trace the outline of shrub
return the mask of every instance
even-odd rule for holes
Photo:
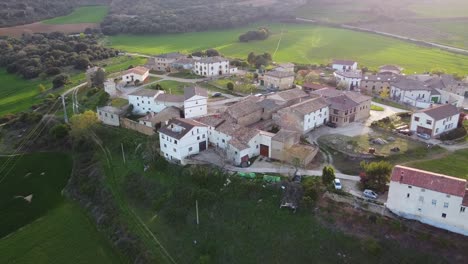
[[[234,84],[232,82],[228,82],[230,83],[226,83],[228,84],[226,85],[228,90],[232,91],[234,88]]]
[[[459,139],[467,135],[467,132],[465,128],[464,127],[460,127],[453,130],[447,132],[440,135],[440,139],[445,141],[446,140],[452,140]]]
[[[60,74],[54,78],[52,82],[53,86],[54,89],[59,88],[63,86],[69,82],[69,76],[65,74]]]
[[[58,139],[64,138],[68,135],[69,129],[67,125],[63,124],[58,124],[54,126],[50,129],[50,134],[54,137]]]

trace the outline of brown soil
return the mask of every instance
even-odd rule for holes
[[[53,32],[74,33],[78,33],[82,32],[87,28],[93,28],[91,29],[99,28],[99,24],[95,23],[66,24],[58,25],[54,25],[44,24],[40,22],[30,24],[17,26],[4,28],[0,28],[0,35],[7,36],[16,37],[20,37],[22,34],[27,33],[31,34],[36,33],[49,33]]]

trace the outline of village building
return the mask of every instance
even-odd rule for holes
[[[133,113],[136,114],[145,115],[148,113],[158,113],[167,107],[173,106],[175,107],[182,108],[184,104],[184,97],[179,95],[174,95],[165,93],[165,91],[148,89],[141,89],[128,95],[129,104],[133,106]]]
[[[399,75],[401,74],[403,69],[401,67],[394,65],[384,65],[379,67],[379,72],[377,73],[384,75]]]
[[[359,91],[360,85],[362,78],[362,72],[357,70],[349,70],[347,71],[336,71],[333,73],[338,85],[342,85],[344,89],[353,91],[355,90]]]
[[[456,129],[458,124],[460,113],[457,107],[449,104],[443,105],[436,105],[413,113],[411,119],[410,130],[419,133],[423,133],[428,135],[432,137],[436,137],[443,133]]]
[[[207,90],[197,86],[192,87],[184,88],[184,112],[185,118],[193,118],[202,116],[207,115],[207,110],[208,94]]]
[[[147,67],[152,70],[161,72],[164,71],[171,71],[172,64],[177,60],[187,58],[187,56],[178,52],[175,52],[171,53],[161,54],[154,57],[149,58],[147,63]]]
[[[266,72],[263,77],[263,84],[266,88],[283,90],[292,88],[294,83],[295,78],[295,74],[294,72],[284,71],[273,70],[273,71]]]
[[[386,98],[390,96],[391,84],[398,78],[393,75],[381,74],[375,75],[363,75],[360,85],[360,92],[367,95],[377,95]]]
[[[358,68],[358,64],[356,61],[346,60],[341,60],[335,59],[337,60],[333,60],[332,65],[332,69],[336,70],[337,71],[356,71]]]
[[[162,112],[156,113],[152,112],[147,114],[147,115],[138,119],[139,123],[146,126],[156,129],[159,129],[165,122],[175,118],[180,118],[181,114],[181,109],[178,108],[173,106],[169,106],[161,111]]]
[[[318,146],[301,144],[300,141],[301,134],[299,132],[283,129],[282,129],[272,137],[271,142],[271,159],[289,163],[304,167],[312,161],[318,153],[319,149]]]
[[[294,69],[295,65],[292,63],[282,63],[280,64],[276,67],[273,69],[277,71],[290,72],[294,73]]]
[[[192,70],[194,66],[195,60],[196,59],[190,58],[181,58],[176,60],[172,63],[171,64],[171,71],[174,70]]]
[[[367,119],[370,115],[371,97],[356,92],[346,91],[341,91],[334,89],[326,88],[328,89],[321,89],[311,93],[317,95],[324,97],[329,104],[330,122],[335,124],[338,126],[344,126],[350,123]]]
[[[332,88],[326,85],[314,83],[305,83],[302,85],[302,89],[306,92],[309,92],[318,90],[326,88]]]
[[[126,70],[122,76],[122,80],[128,84],[133,83],[138,83],[136,82],[143,83],[149,75],[149,71],[150,70],[145,67],[139,66]]]
[[[419,221],[423,223],[464,235],[468,237],[468,189],[466,180],[426,171],[402,166],[396,166],[392,173],[386,206],[392,212],[402,217]]]
[[[324,98],[320,97],[309,99],[297,104],[284,108],[280,110],[275,114],[273,114],[273,119],[276,124],[280,127],[286,129],[301,132],[299,133],[304,134],[312,130],[325,124],[329,121],[329,105]]]
[[[205,57],[198,59],[200,60],[195,60],[194,65],[193,72],[198,75],[208,77],[226,75],[233,74],[237,73],[237,68],[233,67],[230,67],[230,63],[228,59],[220,56],[213,57]]]
[[[395,101],[412,106],[420,108],[426,108],[432,104],[439,102],[440,98],[440,93],[438,93],[431,88],[426,85],[421,81],[409,78],[399,78],[391,84],[390,98]]]
[[[126,108],[122,109],[110,106],[106,106],[102,107],[98,107],[97,110],[97,116],[100,121],[104,124],[112,126],[120,126],[120,118],[125,112],[126,114]]]
[[[431,78],[425,81],[425,84],[430,88],[440,90],[454,94],[463,97],[468,97],[468,84],[461,81],[457,80],[451,75],[443,74],[445,75],[437,76],[431,76]],[[447,102],[441,101],[443,102],[441,103],[449,103]]]
[[[104,91],[109,94],[111,98],[114,97],[116,97],[118,93],[117,86],[117,85],[113,79],[106,79],[108,80],[104,81]]]
[[[159,129],[159,135],[160,147],[162,154],[167,160],[184,165],[186,163],[185,159],[190,156],[197,154],[202,151],[206,150],[207,146],[207,126],[194,120],[178,118],[177,119],[173,119]]]
[[[243,100],[232,105],[227,108],[226,113],[234,120],[233,122],[241,126],[247,126],[256,123],[262,119],[263,109],[261,105],[257,104],[261,99],[254,96],[248,96]]]

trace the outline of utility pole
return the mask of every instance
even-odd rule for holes
[[[123,143],[121,143],[121,147],[123,159],[124,165],[126,162],[124,150]]]
[[[198,205],[198,200],[196,200],[196,217],[197,227],[199,224],[199,220]]]
[[[67,113],[66,105],[65,101],[65,97],[62,95],[61,97],[64,110],[64,119],[65,123],[69,123]]]

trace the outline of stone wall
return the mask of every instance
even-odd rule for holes
[[[131,120],[127,118],[121,118],[120,121],[121,127],[136,131],[143,134],[151,136],[155,134],[155,132],[153,128],[146,126],[135,121]]]

